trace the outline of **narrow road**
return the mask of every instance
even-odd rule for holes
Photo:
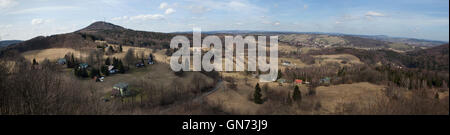
[[[221,88],[223,83],[223,82],[222,80],[218,80],[218,81],[214,88],[211,90],[207,92],[202,94],[202,95],[196,97],[191,101],[196,102],[197,102],[197,101],[202,99],[207,96],[215,92]]]
[[[217,91],[223,86],[223,82],[222,80],[218,80],[218,81],[215,86],[215,87],[210,90],[210,91],[203,93],[200,95],[191,99],[192,100],[187,100],[185,101],[192,102],[203,102],[204,97],[208,96],[208,95],[212,94]],[[164,109],[159,111],[159,115],[160,114],[164,115],[165,114],[170,110],[172,105],[169,105],[168,107]]]

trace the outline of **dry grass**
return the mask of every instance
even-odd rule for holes
[[[340,113],[335,111],[340,111],[343,104],[350,104],[357,103],[358,107],[364,107],[370,103],[374,102],[375,98],[378,96],[383,96],[383,92],[384,86],[380,85],[377,85],[365,82],[360,83],[336,85],[327,87],[323,86],[317,88],[317,94],[316,96],[320,101],[322,105],[322,111],[325,113]]]
[[[65,55],[66,54],[70,52],[74,53],[74,56],[78,56],[82,55],[83,56],[87,56],[87,53],[80,53],[80,51],[70,48],[53,48],[49,49],[37,50],[28,51],[21,54],[26,58],[26,59],[31,61],[31,60],[35,59],[39,62],[43,61],[44,59],[55,60],[59,58],[63,58]]]
[[[342,66],[349,66],[353,64],[362,64],[362,61],[361,63],[360,59],[353,55],[347,54],[338,54],[334,55],[320,55],[314,56],[316,59],[316,66],[325,65],[329,63],[336,63],[341,65]],[[344,63],[345,62],[347,63]]]
[[[33,50],[22,53],[22,57],[23,55],[27,60],[31,61],[35,59],[39,62],[43,61],[44,59],[55,60],[59,58],[63,58],[68,52],[73,53],[75,57],[80,58],[85,58],[87,57],[89,52],[96,49],[97,48],[84,48],[80,50],[76,50],[71,48],[50,48],[52,49]],[[146,55],[147,55],[151,53],[155,56],[155,60],[160,61],[158,62],[168,63],[170,62],[170,58],[165,55],[165,50],[154,51],[154,50],[147,48],[139,47],[123,46],[123,52],[119,53],[115,53],[112,55],[104,55],[104,58],[109,57],[123,58],[129,49],[132,48],[135,50],[135,55],[138,56],[142,54],[140,53],[144,53]],[[117,48],[119,47],[116,45],[111,45]]]
[[[262,114],[258,111],[264,111],[268,105],[281,105],[280,108],[284,108],[286,110],[277,113],[277,111],[269,111],[270,113],[281,114],[334,114],[341,113],[344,106],[353,105],[352,107],[359,108],[363,108],[376,101],[376,97],[383,96],[383,89],[386,87],[382,85],[377,85],[365,82],[360,83],[348,84],[334,85],[326,87],[325,86],[317,87],[316,96],[306,96],[307,90],[308,89],[306,85],[299,85],[299,87],[303,96],[304,100],[302,100],[304,104],[313,105],[317,103],[321,103],[321,108],[318,110],[304,110],[304,107],[286,105],[282,105],[276,101],[267,101],[262,105],[255,104],[251,99],[252,95],[254,91],[254,87],[258,81],[258,79],[246,76],[242,73],[235,72],[231,73],[222,73],[224,77],[232,77],[236,79],[237,85],[237,89],[235,90],[227,88],[223,88],[207,97],[207,103],[214,105],[220,104],[222,110],[230,114]],[[266,97],[269,98],[278,98],[287,97],[289,92],[291,95],[295,84],[286,83],[281,86],[275,82],[270,83],[260,83],[261,87],[266,84],[272,92],[278,93],[280,97]],[[263,98],[267,96],[264,90],[263,92]],[[243,79],[247,77],[247,85]]]
[[[308,53],[309,51],[320,50],[320,48],[304,47],[302,47],[301,50],[302,53]]]
[[[289,53],[295,51],[293,52],[297,52],[298,50],[298,48],[293,46],[288,45],[284,43],[279,43],[278,50],[280,52]]]

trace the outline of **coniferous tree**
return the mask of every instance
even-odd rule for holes
[[[36,59],[33,59],[33,65],[38,65],[38,61],[37,63]]]
[[[282,77],[282,73],[280,69],[278,71],[277,80],[281,78]]]
[[[262,94],[261,93],[261,89],[259,85],[259,83],[257,83],[255,87],[254,98],[254,102],[257,104],[262,104],[263,102],[262,98],[261,100]]]
[[[74,68],[74,75],[78,77],[82,76],[80,74],[79,68]]]
[[[111,65],[111,62],[109,57],[107,57],[107,59],[105,61],[105,65]]]
[[[103,75],[108,76],[109,76],[109,74],[108,67],[104,65],[102,66],[101,67],[101,71]]]
[[[121,60],[119,60],[118,63],[118,67],[117,67],[120,73],[125,73],[125,69]]]
[[[302,99],[301,94],[301,93],[298,86],[296,85],[294,89],[293,96],[294,97],[292,97],[294,101],[301,101],[301,97]]]
[[[100,75],[99,70],[95,68],[91,68],[90,75],[88,75],[92,78],[96,77],[94,76],[99,76]]]
[[[83,78],[89,77],[89,76],[88,72],[86,68],[81,68],[81,74]]]
[[[153,58],[155,57],[151,54],[149,54],[149,59],[150,61],[154,61]]]
[[[116,68],[118,68],[119,64],[118,58],[117,60],[114,56],[113,61],[113,66]]]

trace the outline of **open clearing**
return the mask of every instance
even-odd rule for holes
[[[316,65],[325,65],[329,63],[337,63],[341,65],[342,66],[348,66],[352,64],[362,64],[362,61],[361,63],[360,59],[353,55],[347,54],[338,54],[334,55],[320,55],[314,56],[316,59]]]
[[[322,107],[314,114],[335,114],[341,110],[343,105],[354,105],[354,107],[363,107],[375,100],[376,97],[380,96],[384,96],[382,92],[385,86],[381,85],[377,85],[365,82],[360,83],[346,84],[318,87],[316,96],[310,97],[306,97],[307,89],[306,85],[299,85],[300,90],[305,98],[311,98],[321,103]],[[254,91],[254,87],[258,81],[256,78],[249,77],[246,84],[244,80],[245,76],[240,73],[223,73],[224,76],[235,77],[237,86],[236,90],[225,87],[210,95],[206,99],[207,103],[212,104],[221,104],[222,110],[229,113],[236,114],[258,114],[258,110],[264,105],[255,104],[251,99]],[[261,88],[265,84],[269,87],[269,90],[275,90],[282,93],[281,95],[287,95],[292,92],[295,85],[293,84],[286,83],[281,86],[277,83],[273,82],[272,83],[260,83]],[[303,114],[301,110],[296,110],[299,114]],[[226,86],[228,86],[227,82]]]
[[[96,49],[97,48],[86,48],[81,50],[77,50],[70,48],[50,48],[52,49],[33,50],[22,53],[22,57],[23,55],[27,60],[31,61],[35,59],[39,62],[43,61],[44,59],[48,59],[53,61],[59,59],[57,58],[62,58],[68,53],[73,53],[76,58],[85,58],[87,57],[89,52]],[[147,55],[151,53],[155,56],[155,60],[156,60],[163,63],[169,63],[170,59],[164,54],[166,50],[153,51],[152,49],[140,47],[135,47],[123,46],[123,52],[117,53],[115,53],[111,55],[104,55],[104,58],[109,57],[123,58],[127,52],[130,48],[133,48],[135,52],[136,57],[137,56],[141,55],[142,52],[146,55]]]
[[[72,49],[73,48],[53,48],[49,49],[37,50],[28,51],[21,54],[26,58],[26,59],[32,61],[30,60],[36,59],[36,61],[40,62],[47,58],[47,59],[51,60],[55,60],[59,58],[63,58],[65,55],[66,54],[70,52],[74,53],[74,56],[80,56],[80,51]],[[82,54],[85,55],[87,54]]]
[[[370,103],[374,101],[377,96],[384,96],[382,92],[385,86],[373,84],[365,82],[360,83],[346,84],[327,86],[329,87],[321,86],[316,89],[317,94],[316,96],[320,101],[322,105],[322,108],[325,113],[334,113],[342,108],[338,108],[343,104],[347,104],[356,105],[356,107],[363,107]]]

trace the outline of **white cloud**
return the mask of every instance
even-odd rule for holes
[[[175,9],[169,8],[167,9],[166,9],[165,13],[166,15],[171,14],[177,11],[173,10]]]
[[[36,19],[32,19],[31,22],[32,25],[41,25],[42,24],[51,22],[52,21],[48,19],[34,18]]]
[[[248,7],[248,5],[243,3],[239,1],[232,1],[229,3],[228,4],[229,7],[238,8],[243,8]]]
[[[0,29],[7,29],[12,27],[12,25],[10,24],[6,25],[0,25]]]
[[[168,7],[168,4],[164,2],[162,3],[161,3],[159,7],[160,9],[164,9]]]
[[[115,17],[110,20],[115,21],[137,21],[142,20],[140,21],[153,20],[160,20],[164,18],[164,15],[158,14],[144,14],[140,15],[134,16],[127,17],[129,16]]]
[[[38,19],[40,18],[36,19],[32,19],[31,24],[34,25],[38,25],[43,23],[44,22],[43,19]]]
[[[207,12],[211,10],[211,8],[208,8],[202,5],[190,5],[192,6],[188,6],[188,9],[193,13],[198,14],[202,14]]]
[[[372,11],[368,11],[365,15],[365,16],[370,17],[381,17],[386,16],[384,14],[377,12]]]
[[[164,15],[158,14],[143,14],[145,15],[140,15],[129,17],[129,20],[133,21],[134,20],[159,20],[164,18]]]
[[[128,20],[128,16],[124,16],[122,17],[115,17],[110,20],[114,21],[127,20]]]
[[[69,6],[48,6],[50,7],[46,7],[32,8],[26,9],[10,12],[7,14],[20,14],[35,13],[40,12],[57,11],[64,11],[80,9],[79,7]]]
[[[0,8],[6,8],[14,6],[18,4],[19,3],[15,0],[0,0]]]
[[[276,26],[280,25],[280,22],[274,22],[273,25]]]
[[[142,15],[139,15],[130,17],[129,20],[133,21],[134,20],[159,20],[164,18],[164,15],[158,14],[146,14]]]
[[[366,21],[374,21],[376,18],[381,17],[386,17],[386,15],[381,13],[372,11],[367,11],[369,12],[362,12],[351,14],[346,14],[342,16],[336,18],[335,24],[342,24],[351,22]]]
[[[204,0],[190,0],[194,3],[188,7],[192,12],[196,13],[196,10],[203,11],[209,11],[213,9],[215,10],[219,10],[233,12],[237,12],[242,15],[259,15],[267,11],[267,9],[263,8],[251,3],[247,0],[234,0],[224,1]],[[199,12],[202,13],[204,12]]]

